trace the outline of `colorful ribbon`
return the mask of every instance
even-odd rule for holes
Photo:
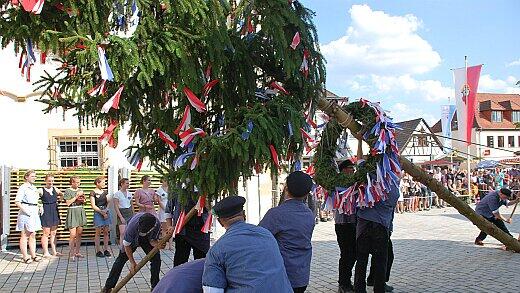
[[[276,167],[278,168],[280,167],[279,162],[278,155],[276,150],[274,146],[272,145],[273,144],[269,145],[270,152],[272,157],[272,159]]]
[[[101,110],[102,113],[108,113],[111,108],[118,109],[119,109],[119,103],[121,94],[124,88],[124,85],[121,85],[119,89],[116,92],[103,106]]]
[[[201,229],[202,234],[203,233],[207,233],[210,232],[212,225],[213,216],[210,212],[204,224]]]
[[[101,79],[106,80],[113,81],[114,77],[114,76],[110,67],[108,61],[106,57],[104,48],[100,46],[97,47],[98,51],[98,58],[99,58],[98,62],[101,74]]]
[[[285,95],[289,95],[289,92],[282,87],[278,82],[274,81],[272,83],[271,81],[270,88],[271,88],[275,90],[283,92]]]
[[[166,133],[157,128],[156,131],[158,132],[159,138],[165,142],[168,145],[172,152],[174,152],[177,147],[177,146],[172,138]]]
[[[180,124],[174,131],[175,134],[179,134],[181,130],[182,131],[186,131],[188,129],[191,122],[191,115],[190,106],[186,104],[183,116]]]
[[[254,125],[252,121],[250,120],[249,119],[246,130],[241,134],[241,136],[243,140],[247,140],[249,137],[254,127]]]
[[[191,105],[195,108],[197,112],[201,113],[206,111],[206,105],[187,87],[185,87],[184,86],[183,91],[187,97]]]
[[[292,42],[290,46],[294,51],[298,45],[299,45],[301,40],[299,32],[296,32],[294,36],[293,37]]]

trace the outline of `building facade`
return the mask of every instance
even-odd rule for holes
[[[414,163],[420,163],[437,159],[444,155],[442,145],[438,138],[432,131],[430,127],[424,119],[420,118],[411,120],[399,122],[396,124],[402,129],[396,131],[396,140],[400,151],[400,155],[405,157]]]
[[[491,160],[506,160],[515,158],[514,152],[520,151],[520,129],[515,125],[520,122],[520,94],[501,94],[477,93],[477,109],[473,126],[472,127],[472,144],[470,147],[470,154],[474,159]],[[467,149],[463,136],[459,133],[457,120],[457,116],[455,115],[451,125],[453,137],[459,139],[452,142],[453,148],[459,152],[466,153]],[[436,134],[442,135],[441,123],[440,120],[431,128]]]

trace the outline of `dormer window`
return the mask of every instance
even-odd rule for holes
[[[491,116],[491,121],[494,122],[502,122],[503,120],[502,111],[492,111]]]
[[[512,111],[512,121],[513,123],[520,122],[520,111]]]

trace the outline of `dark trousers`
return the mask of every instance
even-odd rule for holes
[[[110,272],[105,284],[105,289],[111,289],[115,287],[125,264],[128,260],[125,250],[121,250],[113,265]],[[151,276],[150,281],[152,289],[156,286],[159,281],[159,275],[161,264],[160,252],[157,252],[151,260]],[[148,239],[144,238],[139,238],[138,244],[147,255],[153,248]],[[131,249],[133,252],[138,248],[136,247]]]
[[[484,218],[494,224],[503,231],[513,237],[510,233],[502,220],[498,219],[494,218]],[[487,236],[487,234],[485,232],[481,231],[477,238],[479,240],[483,241]]]
[[[391,239],[389,237],[388,250],[387,262],[386,273],[386,282],[388,282],[390,278],[391,266],[392,268],[394,258],[393,247]],[[371,264],[369,276],[367,278],[367,283],[373,283],[374,277],[374,271],[375,263],[374,259],[376,258],[371,258]]]
[[[368,220],[363,231],[357,231],[358,235],[356,241],[356,264],[354,284],[355,292],[366,293],[366,273],[369,254],[372,255],[374,286],[374,292],[376,293],[385,292],[384,285],[385,287],[389,239],[389,231],[382,225]],[[358,219],[358,223],[366,220],[362,219]]]
[[[193,250],[194,259],[206,258],[206,252],[203,251],[190,244],[188,241],[186,241],[183,235],[177,235],[175,239],[175,248],[174,263],[174,267],[182,264],[188,262],[188,261],[192,248]]]
[[[293,292],[296,293],[304,293],[306,290],[307,286],[305,286],[303,287],[293,288]]]
[[[356,261],[356,223],[347,223],[343,224],[335,224],[335,230],[337,237],[337,241],[340,249],[339,270],[339,277],[338,282],[340,286],[346,286],[352,284],[351,278],[353,269]]]

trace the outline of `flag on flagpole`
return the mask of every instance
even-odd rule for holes
[[[454,69],[453,71],[457,112],[458,128],[459,138],[465,140],[467,145],[471,145],[472,130],[474,121],[476,106],[476,96],[478,88],[478,83],[482,66],[483,65],[475,65],[477,66],[466,67]]]
[[[441,108],[441,120],[442,134],[444,137],[443,142],[443,146],[447,148],[444,150],[446,153],[451,151],[452,145],[452,131],[451,126],[452,122],[455,112],[456,108],[455,105],[442,105]]]

